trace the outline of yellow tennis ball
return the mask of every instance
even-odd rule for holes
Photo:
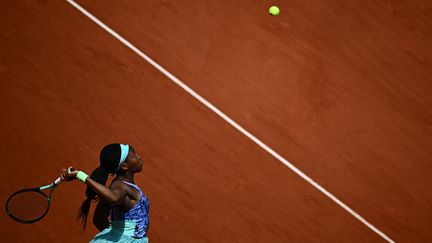
[[[275,16],[279,15],[280,11],[280,9],[276,6],[271,6],[269,9],[269,14],[273,16]]]

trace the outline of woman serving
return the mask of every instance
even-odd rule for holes
[[[148,242],[147,232],[149,227],[149,201],[138,186],[134,183],[134,174],[142,171],[143,161],[132,146],[125,144],[111,144],[106,146],[101,150],[100,157],[100,166],[94,170],[90,176],[81,171],[68,172],[65,168],[61,175],[62,180],[70,181],[76,178],[87,184],[86,197],[80,208],[79,216],[82,219],[83,227],[86,227],[87,218],[92,200],[97,198],[100,199],[94,213],[93,222],[100,232],[89,242]],[[104,186],[110,174],[115,176],[109,188]]]

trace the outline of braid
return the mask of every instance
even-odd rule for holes
[[[109,144],[102,149],[100,153],[100,167],[97,168],[91,173],[90,178],[101,184],[105,185],[107,180],[110,173],[114,174],[121,156],[121,150],[119,144]],[[83,224],[83,229],[85,229],[90,208],[92,200],[95,200],[96,194],[88,185],[85,192],[86,197],[79,209],[78,215],[78,219],[81,219],[81,223]]]
[[[83,224],[83,229],[85,229],[87,221],[88,214],[90,209],[91,202],[95,199],[96,195],[96,194],[88,185],[85,192],[86,198],[83,202],[80,208],[78,216],[78,219],[81,219],[81,223]],[[101,184],[105,185],[109,174],[107,170],[102,167],[99,167],[94,170],[90,176],[92,179]]]

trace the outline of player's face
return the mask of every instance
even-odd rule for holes
[[[136,152],[134,148],[130,146],[130,150],[127,159],[127,163],[128,169],[134,172],[138,172],[142,171],[143,162],[140,155],[137,153]]]

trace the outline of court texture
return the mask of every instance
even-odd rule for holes
[[[395,0],[245,1],[91,0],[18,0],[0,2],[0,157],[0,197],[3,206],[8,195],[19,188],[43,185],[58,177],[62,169],[70,165],[89,173],[99,165],[99,151],[106,144],[115,142],[132,144],[145,161],[143,171],[135,180],[150,200],[150,221],[149,238],[151,242],[432,242],[432,2],[428,0]],[[28,225],[16,223],[3,212],[0,216],[0,242],[86,242],[98,232],[91,222],[84,232],[76,219],[79,205],[84,198],[85,185],[77,181],[60,185],[54,194],[49,214],[42,221]],[[267,9],[276,4],[281,10],[280,16],[270,16]]]

